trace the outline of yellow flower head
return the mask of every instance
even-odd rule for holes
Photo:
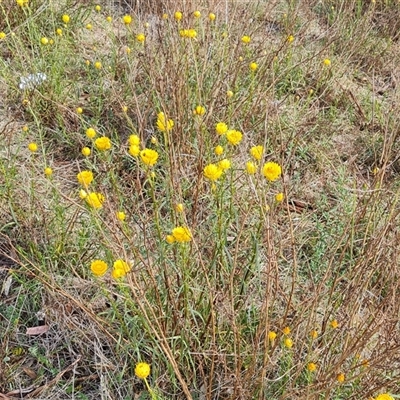
[[[173,235],[167,235],[166,238],[167,243],[171,244],[175,242],[175,239]]]
[[[259,146],[253,146],[250,150],[250,154],[254,159],[260,161],[263,156],[264,149],[262,145],[257,145]]]
[[[293,35],[289,35],[287,39],[287,41],[289,44],[293,42],[295,38],[294,37]]]
[[[277,336],[276,332],[272,331],[269,331],[268,334],[268,338],[270,341],[274,341],[275,340]]]
[[[136,157],[140,154],[140,147],[137,145],[130,145],[129,148],[128,152],[131,156]]]
[[[279,194],[278,192],[275,196],[276,203],[277,201],[278,203],[282,202],[284,198],[284,195],[281,191]]]
[[[274,162],[268,162],[264,164],[263,169],[263,174],[268,181],[272,182],[278,180],[281,175],[282,171],[280,165]]]
[[[317,368],[317,365],[315,363],[311,362],[309,363],[308,363],[307,367],[308,371],[313,372],[315,372]]]
[[[90,268],[92,272],[95,276],[103,276],[106,272],[108,268],[108,265],[102,260],[95,260],[91,262]]]
[[[101,10],[101,6],[100,5],[96,5],[95,7],[95,11],[100,12]]]
[[[338,328],[339,324],[337,320],[335,319],[330,322],[330,326],[334,329]]]
[[[116,212],[116,218],[120,221],[124,221],[126,219],[126,215],[123,211],[120,211]]]
[[[257,169],[257,167],[255,163],[251,161],[247,161],[249,162],[246,162],[246,172],[250,175],[252,175],[256,173]]]
[[[215,147],[214,152],[217,155],[222,155],[224,152],[224,148],[221,146],[219,145]]]
[[[233,97],[234,94],[233,91],[229,90],[227,92],[227,97],[229,98]]]
[[[130,145],[134,145],[139,146],[140,144],[140,137],[138,136],[139,135],[134,134],[130,135],[128,140]]]
[[[220,169],[224,171],[229,169],[231,168],[231,164],[230,160],[226,159],[222,159],[224,160],[219,161],[218,166]]]
[[[130,265],[125,261],[121,259],[117,259],[113,264],[113,269],[124,273],[124,275],[130,271],[131,269]]]
[[[85,198],[86,201],[89,206],[93,208],[98,209],[102,207],[104,201],[104,197],[101,193],[93,192],[89,192],[91,193],[87,193],[87,195]]]
[[[182,213],[184,211],[184,207],[182,203],[179,203],[175,205],[175,210],[180,213]]]
[[[95,137],[96,136],[96,132],[94,128],[88,128],[86,131],[86,136],[91,139]]]
[[[240,131],[234,130],[228,130],[226,133],[226,137],[229,143],[233,145],[238,145],[241,141],[243,137],[242,133]]]
[[[331,66],[331,62],[330,59],[326,58],[323,60],[323,62],[324,66],[328,67]]]
[[[221,176],[223,172],[223,171],[218,165],[214,164],[209,164],[205,166],[203,172],[204,176],[211,181],[215,181],[219,179]]]
[[[91,152],[91,149],[88,147],[83,147],[81,151],[82,155],[87,156],[85,157],[90,156]]]
[[[106,19],[107,22],[111,22],[112,21],[112,17],[111,16],[107,16]]]
[[[91,30],[92,30],[93,27],[91,23],[89,23],[86,25],[86,29]]]
[[[143,43],[144,42],[146,38],[144,34],[142,33],[136,35],[136,40],[141,43]]]
[[[162,132],[169,131],[173,129],[174,123],[172,119],[167,119],[164,113],[163,112],[159,112],[157,116],[157,128]]]
[[[313,330],[310,332],[310,336],[312,339],[316,339],[318,336],[318,332],[317,330]]]
[[[251,40],[250,36],[245,35],[245,37],[244,35],[241,39],[242,43],[247,44],[251,42]]]
[[[124,15],[122,18],[123,23],[126,25],[127,25],[131,24],[132,20],[132,17],[129,15]]]
[[[29,2],[29,0],[16,0],[17,5],[21,7],[27,6]]]
[[[180,243],[184,242],[188,242],[191,241],[192,237],[190,230],[187,227],[183,226],[178,226],[172,230],[172,236],[174,237],[175,241]]]
[[[255,71],[258,69],[258,64],[254,62],[253,62],[249,64],[249,68],[252,69],[250,70],[254,72]]]
[[[35,143],[33,142],[28,144],[28,149],[32,152],[36,152],[38,149],[38,145]]]
[[[0,40],[2,40],[6,37],[6,33],[2,31],[1,33],[0,31]]]
[[[216,19],[216,15],[213,13],[209,13],[208,17],[210,21],[214,21]]]
[[[70,21],[70,16],[66,14],[62,15],[62,20],[64,24],[68,24]]]
[[[201,16],[201,12],[197,10],[193,12],[193,16],[196,18],[200,18]]]
[[[345,380],[345,374],[343,373],[339,373],[337,376],[337,380],[339,383],[343,383]]]
[[[59,36],[62,36],[62,29],[61,28],[57,28],[56,30],[56,34]]]
[[[44,170],[44,174],[49,177],[53,174],[53,172],[52,168],[48,167],[47,166]]]
[[[174,17],[176,21],[180,21],[181,20],[183,16],[182,12],[178,11],[177,10],[174,14]]]
[[[394,400],[394,398],[390,395],[386,393],[385,394],[381,394],[377,396],[375,400]]]
[[[111,140],[107,137],[103,136],[98,138],[97,138],[94,143],[96,148],[100,151],[105,151],[111,149],[112,143],[111,145]]]
[[[149,149],[146,148],[141,151],[140,150],[140,155],[141,159],[146,165],[150,166],[154,166],[156,163],[158,158],[158,154],[157,151],[150,149]]]
[[[162,16],[162,19],[167,20],[168,18],[168,14],[164,13]]]
[[[293,347],[293,342],[290,338],[286,338],[284,341],[284,346],[290,349],[291,348]]]
[[[150,372],[150,365],[144,362],[141,362],[137,364],[134,371],[136,376],[140,379],[145,379],[149,376]]]
[[[202,116],[204,115],[206,110],[204,109],[206,108],[200,105],[199,105],[193,110],[193,114],[195,115]]]
[[[40,43],[43,45],[47,45],[49,43],[49,39],[47,37],[43,37],[40,39]]]
[[[97,61],[94,63],[94,67],[99,70],[102,68],[102,63],[99,61]]]
[[[219,135],[223,135],[228,131],[228,127],[226,123],[222,122],[220,122],[216,124],[215,129],[217,134]]]
[[[290,327],[286,326],[282,331],[284,335],[289,335],[291,331]]]
[[[77,179],[80,185],[81,185],[85,187],[89,186],[90,184],[93,180],[93,174],[91,171],[85,170],[80,172],[77,175]]]

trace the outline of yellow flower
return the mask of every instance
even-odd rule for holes
[[[339,324],[337,320],[335,319],[330,322],[330,326],[334,329],[338,328]]]
[[[293,342],[290,338],[286,338],[284,341],[284,343],[285,347],[290,348],[288,349],[292,348],[293,344]]]
[[[127,25],[131,24],[132,20],[132,17],[129,15],[124,15],[122,19],[123,23],[126,25]]]
[[[250,36],[245,35],[245,36],[242,37],[241,40],[244,44],[246,44],[250,43],[251,39]]]
[[[95,11],[100,12],[101,10],[101,6],[100,5],[96,5],[95,7]]]
[[[62,36],[62,29],[61,28],[57,28],[56,30],[56,34],[59,36]]]
[[[330,59],[326,58],[323,60],[323,64],[327,67],[331,66],[331,62]]]
[[[177,10],[174,14],[174,16],[175,20],[179,21],[181,20],[183,16],[182,12],[178,11]]]
[[[345,380],[345,374],[343,373],[339,373],[337,376],[337,380],[339,383],[343,383]]]
[[[318,332],[317,330],[313,330],[310,332],[310,336],[312,339],[316,339],[318,336]]]
[[[229,90],[227,92],[227,97],[229,98],[233,97],[234,94],[233,91]]]
[[[394,400],[394,398],[390,395],[386,393],[385,394],[381,394],[377,396],[375,400]]]
[[[135,368],[135,375],[140,379],[145,379],[149,376],[150,372],[150,365],[144,362],[141,362],[137,364]]]
[[[107,16],[106,18],[107,22],[111,22],[112,21],[112,17],[111,16]]]
[[[88,128],[86,131],[86,136],[91,139],[95,137],[96,135],[96,133],[95,129],[91,128]]]
[[[180,213],[182,213],[184,211],[184,207],[182,203],[179,203],[175,205],[175,210]]]
[[[243,136],[241,132],[236,130],[228,130],[226,133],[226,137],[229,143],[233,145],[236,145],[240,143],[242,139]]]
[[[250,155],[256,160],[261,160],[261,159],[263,155],[264,149],[262,145],[257,145],[259,146],[253,146],[250,150]]]
[[[68,24],[70,21],[70,16],[66,14],[62,15],[62,21],[66,24]]]
[[[193,114],[195,115],[202,116],[204,115],[206,110],[204,109],[206,108],[200,105],[199,105],[193,110]]]
[[[113,269],[111,273],[111,274],[114,279],[118,279],[125,276],[127,274],[121,269]]]
[[[150,142],[154,145],[158,144],[158,141],[156,137],[154,136],[152,136],[150,141],[152,141]]]
[[[146,38],[144,34],[142,33],[136,35],[136,40],[141,43],[143,43],[144,42]]]
[[[29,127],[26,125],[25,124],[22,128],[23,133],[24,132],[28,132],[29,131]]]
[[[130,135],[128,140],[130,145],[134,145],[139,146],[140,144],[140,137],[138,136],[139,135],[134,134]]]
[[[24,6],[28,5],[29,1],[30,0],[16,0],[16,2],[20,7],[24,7]]]
[[[252,71],[256,71],[258,68],[258,64],[254,62],[253,62],[249,64],[249,67]]]
[[[257,167],[255,163],[251,161],[247,161],[249,162],[246,162],[246,172],[251,175],[255,174],[257,170]]]
[[[195,11],[194,10],[193,15],[195,18],[200,18],[201,16],[201,12],[199,11]]]
[[[140,151],[140,147],[137,145],[130,145],[129,148],[128,152],[131,156],[136,157],[139,155]]]
[[[171,244],[175,242],[175,239],[173,235],[167,235],[166,238],[167,243]]]
[[[102,151],[109,150],[111,147],[112,146],[111,141],[108,137],[103,136],[98,138],[97,138],[94,143],[96,148],[100,151]]]
[[[203,172],[204,176],[211,181],[215,181],[219,179],[221,176],[223,172],[223,171],[220,167],[215,164],[209,164],[205,166]]]
[[[286,326],[282,331],[284,335],[289,335],[291,331],[290,327]]]
[[[90,155],[91,153],[91,151],[89,147],[83,147],[81,151],[82,155],[86,156],[86,157]]]
[[[162,19],[167,20],[168,18],[168,14],[164,13],[162,16]]]
[[[126,214],[122,211],[118,211],[116,214],[116,218],[121,221],[124,221],[126,218]]]
[[[131,269],[130,265],[125,261],[121,259],[117,259],[113,264],[113,269],[122,271],[124,274],[128,273]]]
[[[40,40],[41,44],[43,45],[47,45],[49,43],[49,39],[46,37],[42,37]]]
[[[224,148],[221,146],[219,145],[215,147],[214,152],[217,155],[222,155],[224,151]]]
[[[272,331],[269,331],[268,334],[268,338],[270,341],[274,341],[275,340],[277,336],[276,332]]]
[[[95,68],[100,70],[102,67],[102,63],[100,61],[96,61],[94,64],[94,66]]]
[[[309,363],[308,363],[307,367],[308,371],[312,372],[316,371],[317,367],[317,365],[315,363],[311,362]]]
[[[89,192],[91,193],[87,193],[87,195],[85,198],[86,201],[89,206],[93,208],[98,209],[102,207],[104,201],[104,197],[101,193],[93,192]]]
[[[108,265],[102,260],[95,260],[91,262],[90,268],[92,272],[95,276],[103,276],[106,272],[108,268]]]
[[[141,159],[146,165],[150,166],[154,166],[156,163],[158,158],[158,154],[157,151],[150,149],[149,149],[146,148],[141,151],[140,150],[140,155]]]
[[[157,127],[160,131],[165,132],[172,130],[174,123],[172,119],[167,119],[164,113],[163,112],[159,112],[157,116]]]
[[[282,172],[280,165],[274,162],[268,162],[264,164],[263,169],[263,174],[268,181],[272,182],[278,180]]]
[[[295,38],[294,37],[293,35],[289,35],[287,39],[287,41],[289,44],[293,42]]]
[[[53,172],[52,168],[48,167],[47,166],[44,170],[44,174],[49,177],[53,174]]]
[[[214,21],[216,19],[216,15],[213,13],[209,13],[208,17],[210,21]]]
[[[183,226],[178,226],[172,230],[172,235],[174,238],[176,242],[187,242],[191,241],[192,238],[190,230],[187,227]]]
[[[90,184],[93,180],[93,174],[91,171],[85,170],[80,172],[77,175],[77,179],[79,183],[80,184],[85,187],[89,186]]]
[[[92,24],[88,23],[86,26],[86,29],[91,30],[92,30],[93,27]]]
[[[0,40],[2,40],[6,37],[6,33],[4,32],[0,32]]]
[[[224,160],[219,161],[218,166],[222,171],[227,170],[231,168],[231,164],[230,160],[226,159],[222,159]]]
[[[283,201],[284,197],[284,195],[281,191],[279,194],[278,192],[275,196],[276,203],[277,201],[278,203]]]
[[[222,122],[220,122],[216,124],[215,129],[217,134],[219,135],[223,135],[228,131],[228,127],[226,123]]]
[[[38,149],[38,145],[35,143],[33,142],[28,144],[28,149],[32,152],[36,152]]]
[[[83,109],[81,107],[77,107],[76,110],[77,114],[82,114],[83,113]]]

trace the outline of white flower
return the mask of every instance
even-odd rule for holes
[[[44,82],[47,78],[47,76],[43,73],[38,73],[34,74],[30,74],[26,77],[20,77],[20,82],[19,87],[21,90],[32,89]]]

